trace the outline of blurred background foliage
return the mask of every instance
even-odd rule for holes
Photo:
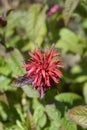
[[[6,10],[13,9],[6,18],[8,24],[4,27],[0,26],[0,130],[83,130],[87,128],[87,115],[85,118],[85,125],[80,125],[82,124],[77,125],[71,121],[68,117],[68,111],[73,107],[79,105],[87,105],[87,0],[27,0],[0,0],[0,12],[1,16]],[[17,77],[23,75],[25,72],[22,67],[24,63],[28,58],[28,52],[38,47],[40,47],[42,50],[47,47],[49,48],[53,42],[56,47],[61,54],[61,56],[64,61],[64,65],[65,67],[63,71],[63,77],[58,85],[58,90],[49,90],[45,95],[44,99],[40,100],[36,91],[32,89],[32,86],[24,86],[21,88],[17,88],[15,82],[14,82]],[[48,16],[48,13],[53,5],[57,4],[62,7],[62,10],[58,10],[55,14]],[[84,115],[87,114],[87,110]]]

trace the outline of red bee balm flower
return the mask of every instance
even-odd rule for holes
[[[31,78],[32,80],[32,84],[33,88],[34,88],[40,93],[40,97],[43,98],[44,94],[47,90],[48,88],[52,88],[55,86],[53,85],[59,83],[59,78],[63,77],[62,76],[62,74],[60,70],[58,69],[63,68],[65,67],[63,65],[59,65],[60,62],[62,62],[62,60],[58,60],[58,59],[53,60],[55,57],[60,56],[60,53],[57,53],[53,46],[52,46],[49,52],[48,48],[47,50],[46,48],[45,53],[43,53],[39,50],[41,49],[36,49],[34,50],[34,54],[30,53],[29,54],[31,58],[31,59],[22,67],[26,69],[26,74],[24,75],[28,78],[29,76],[29,80]]]

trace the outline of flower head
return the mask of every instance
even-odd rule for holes
[[[26,62],[25,65],[22,67],[26,69],[26,71],[25,78],[26,76],[28,80],[28,78],[31,79],[32,79],[32,83],[31,83],[34,89],[35,88],[39,93],[41,98],[43,97],[46,91],[50,88],[54,88],[54,85],[58,83],[59,83],[59,78],[63,77],[62,76],[62,74],[60,70],[59,69],[64,67],[65,66],[58,64],[63,61],[59,59],[55,59],[54,61],[54,58],[60,56],[60,53],[57,53],[53,46],[52,46],[50,50],[46,49],[44,53],[41,52],[40,49],[35,49],[33,54],[29,52],[29,54],[31,58],[32,59],[28,60],[27,64]]]

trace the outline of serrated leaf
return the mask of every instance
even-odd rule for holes
[[[20,52],[18,51],[20,50],[15,49],[13,50],[8,53],[7,54],[5,58],[7,63],[9,66],[12,72],[12,75],[15,77],[20,76],[24,74],[25,70],[22,68],[24,59],[23,58]]]
[[[66,0],[65,3],[63,13],[63,18],[66,26],[69,20],[72,15],[72,14],[76,8],[79,2],[79,0]]]
[[[73,107],[73,108],[69,110],[68,116],[70,120],[81,126],[85,128],[87,128],[87,105],[85,106],[81,106]]]

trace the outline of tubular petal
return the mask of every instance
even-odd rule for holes
[[[43,57],[43,55],[40,50],[40,49],[34,51],[39,57],[41,61]]]
[[[29,52],[29,54],[32,58],[34,60],[38,62],[39,61],[38,57]]]
[[[59,70],[55,68],[51,71],[53,72],[59,77],[61,78],[62,76],[61,70],[60,72]]]
[[[33,67],[28,71],[27,72],[28,76],[29,76],[35,71],[35,67]]]

